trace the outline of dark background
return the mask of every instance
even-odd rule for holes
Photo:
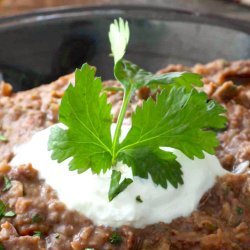
[[[250,7],[244,7],[250,4],[250,0],[0,0],[0,15],[3,16],[17,14],[26,12],[34,10],[41,8],[48,8],[58,6],[66,6],[71,5],[75,6],[80,5],[101,5],[112,4],[145,5],[160,6],[164,7],[191,11],[195,11],[198,13],[207,13],[230,17],[248,21],[250,22]],[[237,4],[241,2],[245,3],[245,5]]]
[[[65,74],[73,72],[76,67],[80,67],[82,63],[87,62],[97,67],[99,75],[106,79],[112,78],[113,60],[109,57],[110,47],[107,36],[109,25],[114,19],[120,16],[129,20],[133,36],[128,49],[127,57],[144,68],[153,72],[172,63],[179,63],[192,66],[196,63],[206,63],[218,59],[231,60],[250,59],[250,7],[230,1],[208,0],[125,0],[73,0],[69,1],[55,0],[0,0],[0,15],[5,18],[0,18],[0,78],[13,84],[16,90],[28,89],[41,84],[50,82]],[[11,16],[17,14],[23,14],[20,16]],[[61,6],[55,10],[55,6]]]

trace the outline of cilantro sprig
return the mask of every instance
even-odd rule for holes
[[[76,170],[81,173],[89,169],[95,174],[105,173],[108,169],[112,169],[108,199],[112,200],[134,181],[130,178],[122,178],[122,173],[114,167],[118,161],[125,163],[132,171],[132,175],[147,179],[150,175],[154,183],[166,189],[169,183],[176,188],[183,183],[181,166],[174,153],[162,150],[161,147],[170,147],[178,149],[191,159],[195,157],[204,158],[204,151],[214,155],[214,148],[219,145],[214,130],[225,126],[226,120],[223,107],[212,100],[209,101],[205,93],[197,91],[194,87],[202,87],[201,75],[188,72],[176,72],[159,75],[150,73],[124,58],[130,35],[128,22],[120,19],[111,24],[109,34],[112,54],[114,58],[114,76],[122,84],[124,95],[113,138],[111,134],[111,126],[112,122],[111,107],[108,103],[106,94],[102,87],[101,79],[95,76],[95,68],[85,64],[75,72],[75,85],[70,84],[63,97],[59,111],[59,121],[64,124],[66,128],[58,126],[52,128],[48,144],[49,150],[52,150],[52,158],[60,162],[72,158],[69,164],[70,170]],[[160,91],[155,100],[150,98],[132,114],[132,126],[124,140],[120,142],[120,137],[124,118],[130,101],[136,90],[145,86],[152,88],[159,87]]]

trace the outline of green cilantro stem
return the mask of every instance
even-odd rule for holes
[[[116,163],[117,150],[117,146],[119,142],[119,138],[121,133],[121,128],[124,120],[128,105],[130,101],[133,94],[134,90],[132,86],[129,86],[129,87],[125,89],[123,101],[121,109],[119,113],[117,124],[115,131],[113,140],[112,153],[112,165],[115,165]]]

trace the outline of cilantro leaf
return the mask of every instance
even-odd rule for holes
[[[207,101],[207,97],[205,93],[192,89],[190,92],[183,87],[171,88],[169,95],[165,89],[158,95],[156,101],[151,98],[144,102],[142,107],[138,107],[132,117],[132,126],[129,132],[121,144],[119,151],[124,152],[131,149],[145,148],[149,146],[156,149],[160,147],[172,147],[180,150],[187,156],[192,159],[195,157],[204,158],[203,150],[214,155],[214,148],[219,145],[215,132],[211,131],[212,128],[223,128],[226,122],[226,116],[220,115],[226,111],[214,101]]]
[[[133,181],[133,180],[129,178],[125,178],[121,183],[119,183],[121,178],[121,172],[119,171],[113,170],[112,173],[110,185],[109,192],[108,197],[109,195],[109,201],[111,201],[120,193],[125,189],[126,189],[128,185],[130,185]]]
[[[182,174],[180,163],[176,160],[176,156],[173,153],[164,151],[163,150],[146,147],[136,148],[131,148],[123,151],[119,154],[118,159],[122,161],[126,164],[132,168],[133,176],[138,176],[147,179],[149,174],[151,175],[153,182],[157,184],[162,186],[163,188],[167,188],[167,182],[170,182],[176,189],[178,186],[178,184],[183,184]]]
[[[127,21],[124,22],[122,18],[119,18],[119,20],[115,20],[113,21],[115,22],[110,25],[109,38],[110,41],[112,54],[114,58],[115,63],[116,63],[121,59],[122,59],[126,51],[126,48],[129,41],[130,33],[129,27]]]
[[[144,86],[157,85],[163,85],[173,84],[176,86],[184,86],[188,89],[192,89],[192,86],[196,86],[200,87],[204,85],[201,80],[201,76],[197,74],[189,72],[175,72],[163,74],[153,74],[144,70],[137,65],[129,61],[122,59],[116,63],[114,68],[114,72],[116,79],[122,83],[127,89],[132,85],[135,90]]]
[[[95,78],[95,69],[87,64],[84,64],[80,70],[76,70],[75,75],[75,87],[71,84],[66,91],[63,97],[59,111],[59,121],[68,127],[65,129],[61,128],[58,126],[54,127],[51,132],[48,146],[50,151],[52,149],[52,159],[55,159],[61,162],[70,157],[73,157],[69,164],[71,170],[77,170],[81,172],[85,171],[90,168],[95,173],[105,172],[111,165],[112,156],[111,153],[112,142],[110,128],[112,122],[111,107],[107,102],[106,94],[99,95],[102,89],[102,84],[100,78]]]

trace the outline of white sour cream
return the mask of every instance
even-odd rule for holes
[[[47,149],[47,144],[51,127],[35,134],[29,142],[20,146],[15,149],[16,154],[11,163],[14,167],[21,164],[30,163],[38,170],[41,178],[42,178],[57,191],[60,200],[64,202],[69,208],[78,210],[92,220],[95,224],[116,227],[124,225],[129,225],[140,228],[150,224],[161,222],[169,223],[177,217],[190,215],[197,207],[201,198],[207,190],[213,186],[217,177],[228,173],[221,166],[217,158],[207,153],[205,159],[197,159],[191,160],[179,151],[171,148],[162,148],[165,150],[172,151],[177,155],[177,159],[182,165],[184,184],[177,189],[169,185],[167,189],[155,185],[150,177],[147,179],[142,179],[138,177],[134,177],[134,182],[130,185],[111,202],[108,201],[108,193],[110,181],[111,171],[100,175],[93,175],[90,170],[80,174],[68,170],[69,159],[60,164],[50,159],[51,153]],[[123,172],[123,177],[132,177],[131,169],[120,163],[116,166]],[[129,130],[129,126],[123,126],[122,134],[123,138]],[[139,203],[135,198],[139,195],[143,202]],[[114,130],[114,126],[112,126],[112,131]]]

